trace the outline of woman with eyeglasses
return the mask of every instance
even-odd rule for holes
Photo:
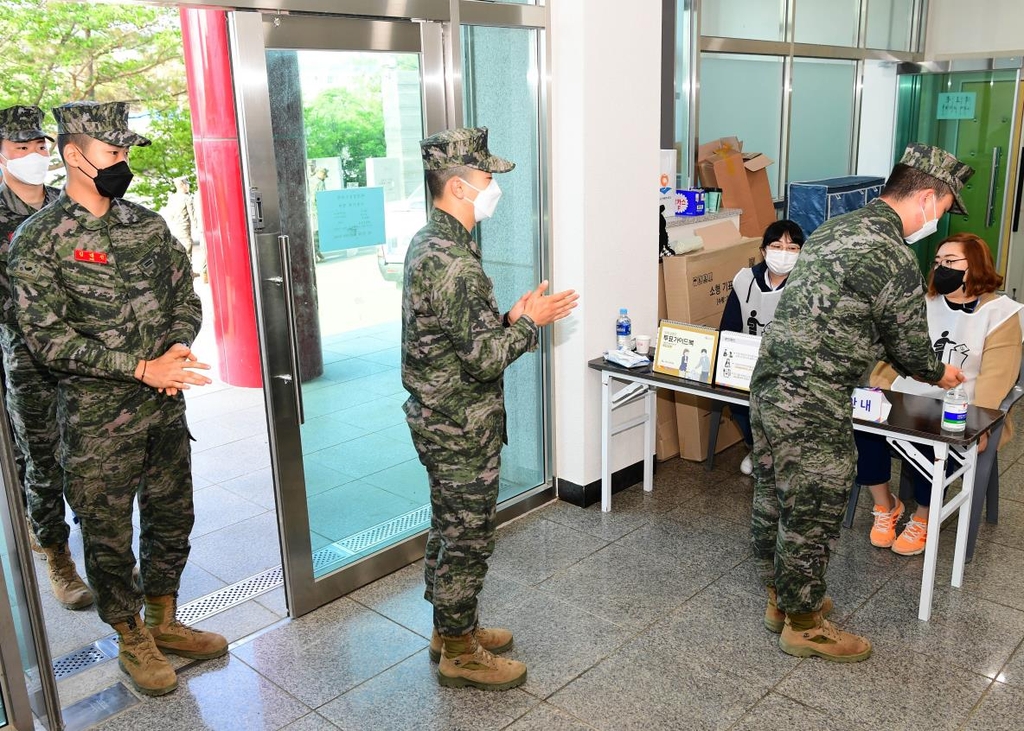
[[[805,239],[804,234],[799,225],[789,220],[780,220],[769,225],[765,230],[760,249],[764,261],[748,268],[741,269],[733,279],[733,287],[726,304],[719,330],[745,333],[762,336],[770,324],[789,274],[795,265]],[[745,475],[750,475],[753,469],[752,450],[753,442],[748,408],[734,405],[730,407],[734,421],[741,430],[747,449],[747,454],[740,464],[740,471]]]
[[[937,250],[927,292],[927,312],[930,336],[941,361],[961,368],[967,379],[964,385],[970,404],[996,409],[1015,384],[1019,376],[1024,336],[1024,305],[997,293],[1004,278],[996,271],[988,244],[975,234],[961,233],[946,238]],[[904,504],[890,492],[891,460],[885,439],[855,432],[858,451],[857,483],[868,485],[874,500],[874,521],[870,534],[871,544],[903,555],[915,555],[924,551],[928,528],[931,482],[914,470],[914,492],[917,508],[897,538],[896,527],[904,511]],[[897,375],[890,365],[881,362],[871,374],[870,385],[888,389],[943,398],[945,392],[941,388]],[[1012,419],[1006,419],[999,445],[988,445],[987,433],[979,439],[978,451],[997,449],[1012,438]]]

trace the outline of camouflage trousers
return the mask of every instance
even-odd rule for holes
[[[825,575],[831,553],[839,538],[842,519],[855,475],[855,450],[850,419],[839,416],[829,423],[829,413],[799,414],[787,412],[753,397],[751,401],[755,485],[752,514],[752,543],[765,585],[776,589],[779,608],[788,613],[805,613],[819,609],[826,592]]]
[[[66,521],[63,485],[63,472],[56,458],[59,438],[56,413],[57,379],[32,357],[20,335],[13,334],[10,328],[4,326],[1,340],[3,351],[3,365],[6,376],[6,403],[19,463],[19,471],[25,495],[27,513],[35,536],[40,545],[47,547],[67,543],[70,530]]]
[[[472,631],[477,625],[477,598],[482,588],[494,544],[496,506],[499,486],[500,448],[485,450],[478,456],[451,451],[414,433],[413,442],[428,473],[432,512],[424,559],[426,589],[423,597],[432,604],[434,624],[440,634],[446,636],[459,636]]]
[[[131,573],[136,562],[132,547],[133,537],[132,515],[134,498],[138,498],[140,519],[139,564],[145,595],[161,596],[176,593],[190,550],[189,536],[194,522],[190,438],[186,423],[184,417],[170,425],[153,426],[138,433],[117,436],[117,456],[113,460],[101,457],[110,452],[110,437],[74,437],[75,447],[65,464],[65,489],[68,501],[80,520],[84,543],[86,573],[95,596],[99,617],[110,625],[137,614],[143,605],[143,594],[133,585]]]

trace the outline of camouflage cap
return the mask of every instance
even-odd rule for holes
[[[45,138],[52,142],[53,138],[46,134],[42,129],[43,110],[36,106],[13,106],[0,110],[0,139],[8,140],[14,142],[23,142]]]
[[[437,171],[462,166],[466,166],[492,173],[503,173],[511,171],[515,167],[514,163],[491,154],[487,147],[488,130],[485,126],[478,128],[459,128],[447,130],[431,136],[420,142],[425,171]]]
[[[88,101],[65,103],[52,110],[57,121],[59,134],[83,134],[109,144],[120,147],[139,146],[147,146],[151,144],[150,140],[128,129],[129,102],[109,102],[103,103]]]
[[[963,187],[975,172],[970,166],[960,161],[953,155],[938,147],[917,143],[911,143],[906,148],[899,163],[914,168],[935,178],[949,186],[955,200],[949,212],[959,215],[966,215],[967,211],[960,194]]]

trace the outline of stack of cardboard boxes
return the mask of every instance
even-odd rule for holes
[[[743,209],[738,230],[732,222],[713,223],[694,232],[701,240],[704,247],[692,253],[664,259],[660,267],[659,318],[718,328],[736,273],[760,261],[759,248],[765,227],[777,219],[765,169],[772,161],[760,153],[744,154],[737,138],[723,138],[701,146],[698,155],[698,173],[702,186],[722,188],[722,207]],[[680,454],[684,459],[700,461],[705,458],[708,447],[710,413],[705,399],[663,391],[658,395],[656,456],[660,462]],[[731,420],[723,420],[716,443],[716,452],[725,449],[741,439],[739,431]]]

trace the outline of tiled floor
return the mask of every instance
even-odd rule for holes
[[[931,622],[915,619],[922,557],[907,559],[870,547],[867,538],[870,516],[866,492],[853,530],[845,531],[828,573],[840,623],[873,639],[876,654],[864,664],[838,665],[786,656],[761,624],[764,602],[748,550],[749,479],[738,476],[739,448],[728,450],[711,476],[696,465],[676,460],[660,466],[651,495],[636,486],[615,496],[612,514],[553,502],[501,529],[482,601],[484,619],[513,628],[517,641],[511,655],[529,664],[529,679],[523,687],[503,694],[438,688],[426,650],[431,624],[429,606],[421,599],[421,567],[414,564],[300,619],[288,621],[236,644],[227,658],[184,667],[179,689],[167,698],[146,700],[98,726],[103,729],[267,729],[310,730],[492,729],[561,731],[651,729],[729,729],[733,731],[853,731],[857,729],[963,729],[992,731],[1024,729],[1024,457],[1024,441],[1017,440],[1001,452],[1003,474],[1000,524],[985,525],[962,591],[939,585]],[[951,542],[945,539],[940,552],[940,578],[949,577]]]

